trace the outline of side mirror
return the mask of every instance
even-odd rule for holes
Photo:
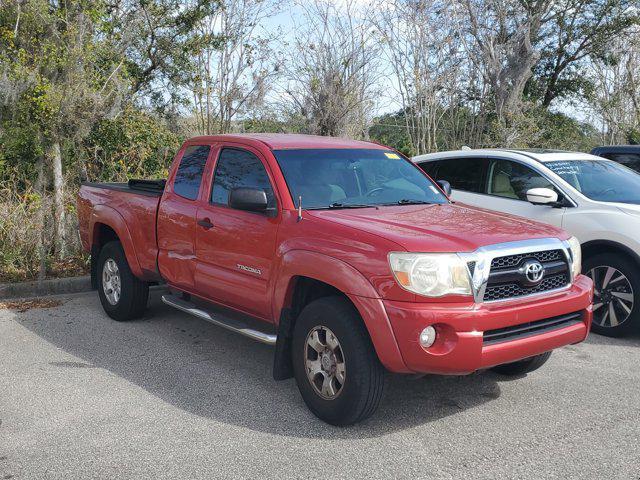
[[[450,197],[452,192],[451,186],[449,182],[445,180],[438,180],[436,183],[440,186],[447,196]]]
[[[253,188],[233,188],[229,194],[229,206],[235,209],[256,212],[266,212],[268,204],[267,196],[263,189]]]
[[[529,202],[535,205],[548,205],[552,206],[558,202],[558,194],[554,190],[547,188],[534,188],[527,190],[526,195]]]

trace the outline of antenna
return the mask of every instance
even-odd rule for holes
[[[298,199],[298,216],[297,220],[298,222],[302,220],[302,196],[300,195]]]

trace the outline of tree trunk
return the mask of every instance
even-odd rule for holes
[[[40,196],[40,205],[37,212],[37,217],[36,219],[39,230],[39,234],[37,244],[37,252],[39,264],[38,277],[38,282],[44,281],[46,274],[46,248],[44,240],[45,234],[45,210],[47,205],[46,196],[44,162],[43,158],[39,158],[36,165],[37,173],[37,178],[35,187],[36,191]]]
[[[54,196],[55,239],[56,251],[58,258],[63,259],[66,255],[66,250],[65,227],[66,224],[64,204],[64,189],[62,169],[62,159],[59,141],[55,141],[51,144],[50,151],[50,160],[52,165]]]

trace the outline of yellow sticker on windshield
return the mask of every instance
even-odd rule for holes
[[[398,154],[389,152],[384,152],[387,157],[391,159],[400,159],[400,156]]]

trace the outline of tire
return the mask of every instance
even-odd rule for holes
[[[491,369],[493,371],[500,374],[510,376],[526,374],[535,371],[544,365],[548,360],[553,352],[550,351],[545,353],[515,362],[496,366]]]
[[[371,416],[377,409],[383,392],[384,376],[384,368],[380,363],[362,319],[351,303],[343,297],[334,296],[321,298],[310,303],[302,311],[295,322],[292,344],[292,359],[294,374],[300,392],[307,406],[318,418],[332,425],[345,426],[359,422]],[[307,374],[308,366],[307,360],[314,363],[313,368],[317,370],[314,384]],[[323,380],[328,377],[328,387],[325,391]],[[309,345],[314,345],[324,353],[320,354]],[[328,359],[324,365],[323,358]],[[328,370],[323,369],[330,364]]]
[[[127,261],[121,244],[117,241],[111,241],[103,246],[100,252],[97,269],[98,294],[104,310],[113,319],[117,321],[127,321],[141,317],[146,308],[149,292],[148,283],[142,281],[133,275]],[[119,284],[119,296],[115,293]]]
[[[613,337],[618,337],[626,335],[634,331],[640,331],[640,269],[637,264],[627,257],[611,253],[602,253],[586,259],[583,265],[583,272],[594,281],[594,315],[591,330],[598,334]]]

